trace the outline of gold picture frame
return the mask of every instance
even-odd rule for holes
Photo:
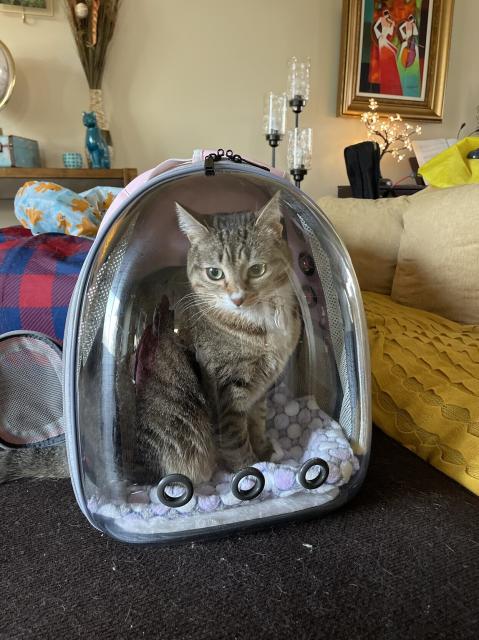
[[[32,15],[40,17],[49,17],[53,16],[53,0],[0,0],[0,11],[8,13],[19,13],[25,16],[28,15]],[[43,5],[41,6],[35,6],[37,5]]]
[[[6,105],[12,93],[15,84],[16,76],[15,64],[12,56],[8,48],[4,43],[0,41],[0,106],[0,110]]]
[[[411,0],[343,0],[341,47],[337,111],[337,116],[358,116],[368,109],[369,99],[376,98],[381,113],[398,113],[410,120],[442,121],[454,4],[454,0],[422,0],[421,5]]]

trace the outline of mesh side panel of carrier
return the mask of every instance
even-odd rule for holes
[[[64,433],[62,390],[62,366],[60,350],[45,338],[33,335],[10,335],[0,339],[0,441],[3,446],[29,446],[40,443],[47,443]]]
[[[96,278],[87,292],[87,300],[90,310],[89,321],[81,326],[80,332],[82,348],[80,356],[78,360],[78,367],[86,363],[89,354],[99,329],[102,324],[104,317],[106,303],[114,276],[121,264],[127,247],[130,234],[126,232],[124,237],[99,270]]]
[[[333,280],[330,262],[328,257],[314,233],[305,221],[301,219],[302,226],[310,241],[315,261],[321,274],[328,316],[333,348],[343,393],[339,422],[341,426],[350,439],[357,437],[353,423],[352,399],[348,375],[348,364],[345,343],[345,334],[340,305]]]

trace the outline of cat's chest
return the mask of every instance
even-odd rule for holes
[[[216,369],[243,369],[245,374],[248,369],[253,370],[267,377],[274,375],[283,368],[297,343],[300,327],[298,315],[294,312],[281,318],[282,322],[279,327],[274,324],[268,329],[259,331],[250,331],[232,330],[222,325],[214,324],[207,321],[195,324],[184,336],[192,349],[196,354],[199,362],[212,373]]]
[[[197,341],[197,353],[201,361],[210,371],[230,369],[247,378],[253,378],[257,376],[269,377],[274,375],[283,368],[292,350],[291,337],[287,335],[270,333],[262,335],[238,334],[233,335],[219,332],[213,335],[203,336]]]

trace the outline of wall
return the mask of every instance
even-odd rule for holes
[[[191,0],[124,0],[108,61],[104,84],[106,108],[115,145],[114,166],[136,166],[141,171],[169,157],[188,157],[194,147],[226,147],[266,162],[271,157],[262,134],[262,96],[267,90],[281,91],[286,88],[286,62],[291,55],[312,56],[312,97],[301,123],[314,129],[314,165],[303,186],[314,197],[332,192],[347,180],[343,160],[343,146],[365,139],[363,125],[356,119],[335,118],[339,53],[341,0],[240,0],[210,0],[204,3]],[[84,133],[80,112],[88,106],[87,87],[61,2],[56,0],[54,18],[30,19],[23,25],[19,17],[0,13],[0,38],[9,46],[17,63],[18,83],[8,105],[0,114],[0,124],[6,132],[39,139],[46,166],[61,166],[61,153],[66,150],[82,150]],[[456,0],[444,123],[425,125],[423,137],[454,136],[464,119],[474,126],[475,107],[479,102],[479,79],[475,63],[479,2],[475,0]],[[398,180],[409,172],[406,161],[399,165],[387,161],[382,173]],[[285,143],[279,150],[279,164],[285,163]],[[4,213],[3,224],[14,218]]]

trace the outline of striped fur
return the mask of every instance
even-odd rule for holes
[[[215,465],[215,451],[210,415],[201,382],[201,374],[193,355],[175,334],[166,297],[160,306],[159,317],[155,327],[156,341],[150,352],[152,359],[143,375],[143,381],[138,386],[136,411],[138,452],[149,480],[156,481],[163,475],[174,473],[184,474],[196,483],[209,480]]]
[[[25,448],[4,450],[0,450],[0,483],[3,483],[16,480],[23,478],[58,478],[69,477],[69,472],[65,445],[56,445],[56,446],[37,448]]]
[[[287,245],[282,238],[281,214],[278,200],[275,196],[260,212],[218,215],[199,219],[177,204],[177,212],[180,226],[190,240],[187,268],[191,291],[180,306],[180,336],[195,354],[204,374],[206,392],[213,418],[219,456],[229,469],[235,470],[258,460],[269,459],[272,450],[265,433],[265,394],[283,370],[298,341],[300,329],[300,321],[289,277],[291,260]],[[265,274],[257,278],[250,275],[251,266],[266,265]],[[224,277],[216,281],[208,277],[207,268],[221,269]]]

